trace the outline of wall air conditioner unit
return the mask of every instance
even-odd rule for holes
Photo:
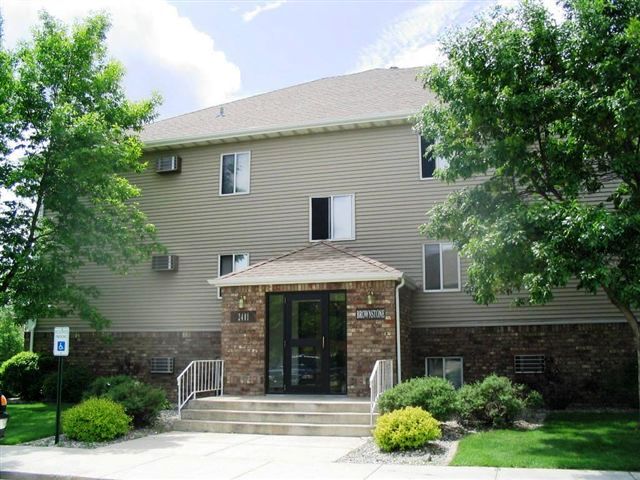
[[[159,157],[156,161],[156,173],[165,173],[180,172],[181,168],[181,158],[176,155],[168,155]]]
[[[174,367],[174,357],[152,357],[150,360],[150,373],[155,374],[168,374],[173,373]]]
[[[152,270],[159,271],[176,271],[178,268],[178,255],[153,255],[152,258]]]

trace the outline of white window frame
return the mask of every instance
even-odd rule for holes
[[[219,195],[224,197],[238,195],[248,195],[251,191],[251,151],[240,151],[236,152],[228,152],[220,154],[219,173]],[[248,188],[246,192],[236,192],[237,182],[237,168],[234,168],[234,179],[233,184],[234,192],[230,193],[222,193],[223,179],[223,160],[224,156],[234,155],[234,167],[237,166],[237,156],[242,154],[248,154],[248,171],[249,183]]]
[[[464,385],[464,356],[431,356],[429,357],[425,357],[424,361],[425,373],[425,377],[429,377],[428,366],[428,360],[433,359],[442,359],[443,363],[442,368],[443,373],[442,376],[443,379],[447,380],[446,375],[446,360],[460,360],[461,366],[461,386]]]
[[[443,288],[443,267],[442,263],[443,259],[442,251],[443,245],[449,245],[453,246],[453,242],[435,242],[431,243],[422,244],[422,274],[423,292],[427,293],[446,292],[461,292],[461,268],[460,253],[457,251],[457,279],[458,287],[453,289],[449,288],[447,289]],[[427,245],[439,245],[440,263],[440,289],[426,289],[426,267],[425,250]]]
[[[422,147],[421,135],[418,135],[418,151],[419,155],[418,159],[419,161],[418,165],[419,175],[419,179],[425,181],[429,181],[436,180],[436,177],[433,176],[429,177],[423,177],[422,170],[422,158],[423,154]],[[448,163],[444,159],[440,157],[436,157],[435,161],[436,161],[435,169],[437,170],[439,169],[448,168]]]
[[[345,194],[323,195],[314,195],[309,197],[308,202],[308,222],[309,224],[308,231],[309,242],[332,241],[351,241],[356,240],[356,222],[355,218],[356,204],[356,195],[353,193],[343,193]],[[337,239],[333,238],[334,233],[333,230],[333,201],[334,197],[345,197],[350,196],[352,200],[352,213],[351,218],[352,236],[349,238],[343,238]],[[330,198],[330,207],[331,207],[329,220],[330,238],[326,239],[312,239],[312,198]]]
[[[232,263],[235,268],[235,257],[241,255],[246,256],[247,260],[247,269],[250,265],[250,253],[245,253],[239,252],[241,253],[218,254],[218,261],[217,265],[218,273],[218,279],[221,275],[221,256],[232,256]],[[220,286],[217,288],[218,294],[218,299],[222,299],[221,290]],[[230,273],[236,272],[235,269]]]

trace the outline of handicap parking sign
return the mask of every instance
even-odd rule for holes
[[[69,356],[69,327],[56,327],[54,330],[54,335],[53,352],[54,356]]]

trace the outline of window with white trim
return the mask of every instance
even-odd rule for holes
[[[310,240],[314,241],[319,240],[351,240],[355,239],[355,234],[354,195],[338,195],[326,197],[310,197]]]
[[[425,357],[425,372],[426,376],[432,376],[444,378],[444,379],[449,381],[456,388],[460,388],[463,384],[463,357]]]
[[[430,179],[434,177],[434,173],[436,169],[446,169],[449,165],[447,160],[440,157],[434,158],[432,152],[428,151],[428,147],[430,146],[430,142],[422,136],[419,136],[420,168],[421,179]]]
[[[249,253],[243,253],[239,254],[218,255],[218,276],[220,277],[243,269],[249,266]],[[221,289],[218,287],[218,298],[221,299]]]
[[[458,252],[452,243],[432,243],[423,246],[423,279],[424,283],[423,288],[425,292],[454,291],[460,291],[460,260]]]
[[[239,152],[235,153],[222,154],[220,164],[220,195],[248,194],[250,190],[250,152]]]

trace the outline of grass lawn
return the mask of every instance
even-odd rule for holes
[[[462,466],[476,466],[584,469],[640,471],[640,431],[637,427],[638,414],[628,413],[566,413],[556,412],[549,415],[543,427],[532,431],[510,430],[494,430],[470,435],[462,439],[451,465]]]
[[[7,411],[10,417],[5,432],[5,437],[0,440],[0,444],[8,445],[12,445],[54,435],[55,430],[56,407],[55,403],[29,403],[25,404],[9,404]],[[63,410],[71,405],[66,404],[62,405]]]

